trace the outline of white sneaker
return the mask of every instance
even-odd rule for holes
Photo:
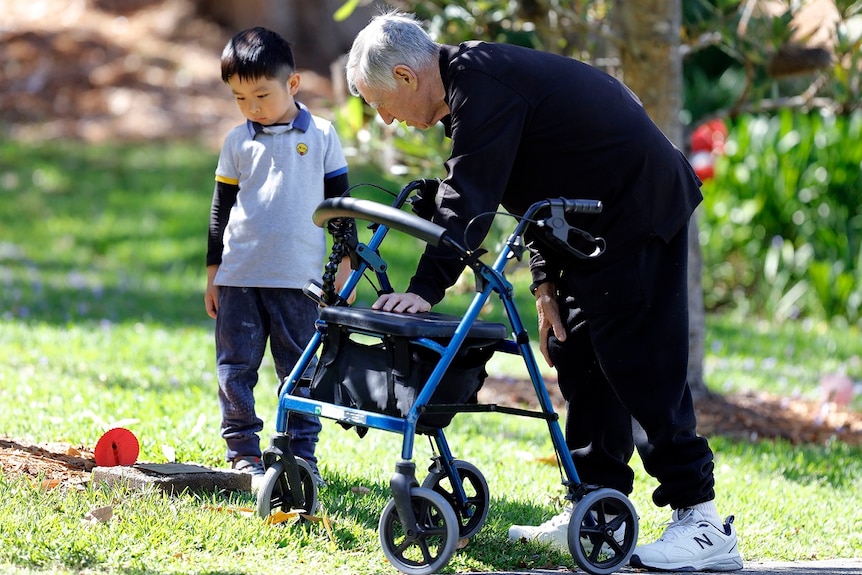
[[[551,518],[538,526],[530,526],[514,525],[510,527],[508,534],[509,541],[515,542],[522,539],[531,540],[552,545],[566,553],[570,553],[568,542],[568,533],[573,507],[570,503],[561,513]],[[622,525],[614,534],[615,539],[622,545],[625,535],[625,525]],[[588,554],[592,551],[593,543],[587,539],[582,537],[584,550]]]
[[[720,528],[706,520],[699,511],[692,509],[680,509],[673,512],[673,520],[657,542],[637,547],[630,560],[631,567],[670,571],[734,571],[742,569],[743,565],[739,551],[736,531],[732,524],[733,516],[728,517]]]
[[[566,505],[562,512],[537,526],[513,525],[509,528],[508,535],[509,541],[514,542],[523,539],[536,541],[542,543],[549,544],[567,553],[569,552],[568,541],[568,529],[573,508],[572,505]]]

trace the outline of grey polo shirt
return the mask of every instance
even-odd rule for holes
[[[324,198],[324,179],[347,173],[347,163],[337,134],[329,121],[312,115],[307,108],[300,104],[300,114],[289,125],[263,126],[251,122],[238,126],[229,132],[222,147],[216,172],[216,181],[238,185],[239,191],[225,230],[222,261],[215,279],[215,285],[246,287],[301,288],[309,278],[319,278],[327,255],[325,231],[312,222],[312,212]]]

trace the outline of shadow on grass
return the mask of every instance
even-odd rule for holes
[[[570,556],[544,545],[526,541],[508,542],[508,527],[513,524],[538,524],[549,517],[547,510],[538,505],[511,500],[503,496],[491,498],[488,516],[482,529],[460,550],[451,559],[444,572],[515,572],[561,566],[574,567],[574,561]],[[357,534],[357,527],[367,535],[374,534],[375,540],[381,513],[392,495],[386,482],[370,482],[338,474],[326,475],[328,485],[320,494],[323,515],[331,520],[332,532],[342,550],[349,553],[351,546],[364,547],[368,542]]]

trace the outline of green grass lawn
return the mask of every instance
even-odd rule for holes
[[[34,147],[0,142],[0,345],[0,434],[33,442],[65,442],[92,447],[105,430],[119,424],[132,430],[141,441],[141,461],[165,462],[165,447],[174,450],[178,460],[224,466],[214,371],[212,324],[203,309],[205,240],[215,155],[190,146],[86,147],[67,143]],[[323,523],[272,526],[238,511],[255,504],[252,496],[226,493],[174,497],[98,486],[42,490],[31,481],[0,471],[0,572],[125,573],[242,573],[315,571],[325,575],[395,573],[380,550],[376,523],[388,497],[388,481],[400,452],[400,436],[372,430],[364,439],[327,421],[319,448],[322,471],[329,485],[321,494]],[[724,514],[735,514],[743,556],[748,560],[862,557],[862,449],[835,442],[825,446],[793,446],[780,442],[738,442],[714,436],[718,506]],[[571,558],[537,545],[506,543],[508,525],[541,521],[553,513],[563,494],[558,469],[541,461],[552,453],[546,428],[536,421],[497,414],[459,415],[448,429],[455,455],[478,466],[488,481],[492,501],[486,526],[448,564],[446,572],[515,570],[574,564]],[[859,380],[858,331],[814,323],[774,324],[713,316],[708,320],[706,377],[714,390],[764,389],[776,393],[814,396],[820,374],[846,368]],[[635,458],[636,488],[631,498],[640,515],[642,539],[659,535],[670,514],[649,502],[655,484]],[[258,409],[271,430],[276,406],[274,372],[268,363],[262,370]],[[389,263],[404,282],[417,248],[394,241],[402,248]],[[114,515],[108,524],[84,525],[87,511],[111,504]],[[422,437],[415,447],[420,482],[431,451]],[[512,362],[493,362],[493,370],[517,374]],[[470,292],[450,301],[453,312]],[[360,298],[374,297],[366,287]]]

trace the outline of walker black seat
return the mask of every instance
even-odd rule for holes
[[[460,317],[435,312],[415,313],[398,313],[362,308],[335,306],[328,306],[320,310],[320,320],[333,325],[338,325],[361,332],[410,338],[422,337],[435,339],[440,338],[451,338],[461,321]],[[467,337],[471,339],[492,340],[507,339],[510,330],[505,324],[486,321],[475,321],[469,329]]]

